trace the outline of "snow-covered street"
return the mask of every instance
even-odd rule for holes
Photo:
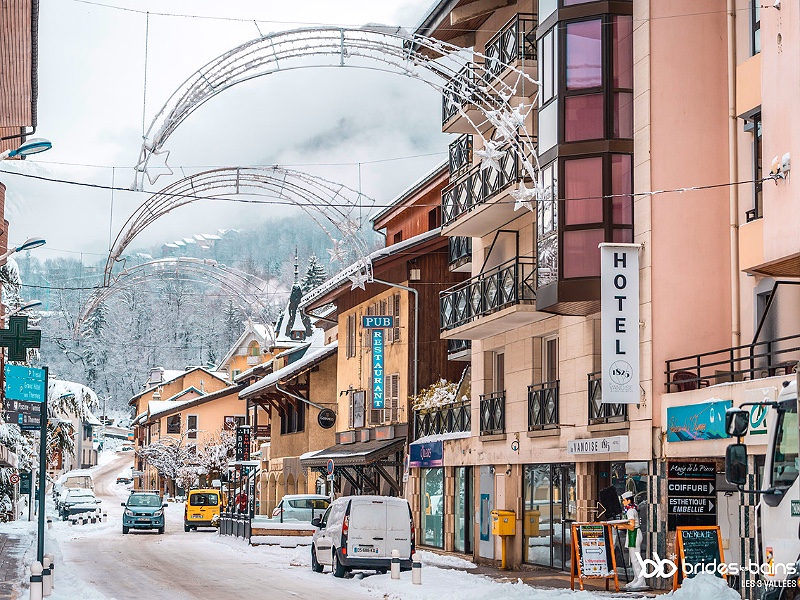
[[[402,573],[400,581],[367,572],[343,579],[336,579],[328,572],[317,574],[311,571],[308,547],[249,546],[242,540],[219,536],[215,530],[182,531],[183,504],[170,504],[166,513],[166,533],[145,532],[121,533],[122,502],[129,494],[126,486],[115,483],[117,474],[129,465],[132,459],[129,453],[105,453],[94,471],[96,491],[108,513],[108,521],[104,523],[71,526],[68,522],[56,521],[47,533],[46,552],[56,555],[55,588],[51,600],[125,600],[145,597],[153,599],[188,600],[210,597],[264,598],[318,598],[349,600],[363,598],[401,600],[488,600],[502,597],[508,600],[588,600],[601,597],[643,597],[641,593],[632,595],[535,588],[520,582],[503,582],[470,573],[471,563],[458,558],[420,551],[423,564],[423,586],[411,585],[411,573]],[[736,599],[740,597],[717,579],[705,577],[691,582],[676,593],[667,595],[678,600],[702,597],[706,600]],[[24,558],[28,564],[35,553],[35,523],[17,522],[7,526],[31,543]]]

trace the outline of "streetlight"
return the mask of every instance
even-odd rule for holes
[[[3,318],[6,319],[10,318],[10,317],[42,305],[42,301],[38,300],[30,301],[7,314],[3,315]]]
[[[6,264],[8,258],[15,253],[20,251],[29,250],[40,247],[46,243],[45,239],[38,237],[33,237],[28,239],[20,245],[10,249],[0,256],[0,267]]]
[[[15,150],[6,150],[0,153],[0,160],[4,160],[9,158],[24,157],[46,151],[52,147],[52,143],[48,140],[43,138],[31,138],[23,143]]]

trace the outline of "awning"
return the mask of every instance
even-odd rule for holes
[[[365,442],[358,442],[347,444],[337,444],[326,449],[318,452],[307,458],[301,458],[301,463],[303,467],[313,468],[326,466],[329,459],[333,460],[336,465],[363,465],[373,462],[390,455],[405,445],[405,437],[388,440],[372,440]]]

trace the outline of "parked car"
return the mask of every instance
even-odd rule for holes
[[[281,522],[288,521],[299,521],[310,522],[316,517],[321,517],[325,512],[330,504],[330,497],[322,495],[305,494],[307,495],[285,495],[273,511],[272,518]]]
[[[199,527],[219,527],[219,520],[220,508],[222,504],[222,497],[220,491],[215,489],[194,489],[189,491],[185,502],[184,521],[184,531],[187,532],[193,529],[195,530]]]
[[[127,445],[122,445],[115,451],[120,452],[130,452],[134,450],[133,446]]]
[[[411,558],[415,547],[414,530],[411,511],[408,501],[402,498],[378,496],[350,496],[336,499],[322,517],[315,518],[310,522],[319,529],[313,533],[311,549],[311,568],[316,572],[322,572],[325,565],[329,565],[337,578],[354,569],[375,570],[383,574],[390,568],[393,549],[399,551],[401,570],[411,570]]]
[[[129,484],[133,481],[132,477],[130,477],[123,475],[119,475],[116,480],[116,484]]]
[[[62,475],[54,486],[53,491],[53,496],[57,511],[60,512],[64,498],[68,491],[74,489],[83,489],[94,490],[93,479],[90,472],[83,470],[73,470]]]
[[[127,535],[131,529],[157,529],[159,534],[163,534],[165,526],[164,510],[167,506],[162,500],[159,494],[154,492],[133,492],[122,505],[125,509],[123,514],[122,533]]]
[[[80,488],[68,490],[60,503],[60,515],[64,521],[71,515],[86,512],[93,512],[97,510],[101,501],[97,499],[93,491]]]

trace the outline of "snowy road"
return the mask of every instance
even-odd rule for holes
[[[338,580],[329,575],[306,577],[308,548],[298,549],[295,567],[270,562],[270,553],[249,548],[238,542],[225,543],[210,529],[185,533],[183,529],[183,504],[170,504],[166,511],[166,533],[162,535],[147,531],[121,534],[122,503],[129,493],[125,486],[115,484],[117,473],[132,462],[132,454],[126,454],[97,469],[95,479],[96,491],[109,515],[106,526],[78,526],[71,528],[65,523],[55,524],[60,529],[67,528],[61,542],[61,551],[78,578],[104,598],[120,600],[139,598],[182,600],[236,596],[240,598],[325,598],[329,600],[346,600],[375,597],[352,580]],[[297,579],[301,571],[303,576],[301,585]]]

